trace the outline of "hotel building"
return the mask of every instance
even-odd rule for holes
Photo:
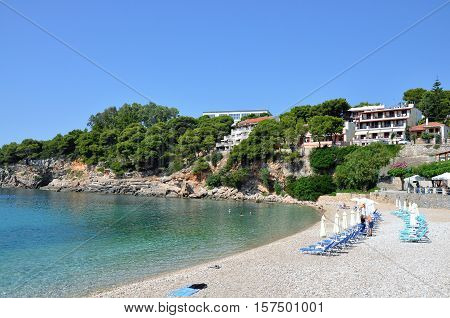
[[[415,126],[422,117],[422,113],[412,104],[405,105],[401,105],[392,107],[387,107],[384,105],[376,105],[352,108],[349,110],[351,121],[355,123],[355,134],[353,140],[353,144],[362,145],[367,145],[373,142],[386,142],[384,143],[397,142],[406,139],[406,130],[410,127]]]
[[[270,112],[266,109],[261,109],[259,110],[243,110],[215,111],[211,111],[203,112],[202,115],[205,115],[210,117],[214,117],[223,116],[223,115],[232,117],[235,123],[239,122],[240,121],[242,117],[252,114],[258,115],[265,114],[265,113],[270,114]]]
[[[263,117],[248,119],[237,123],[232,129],[230,135],[225,136],[220,142],[216,143],[216,149],[219,151],[231,151],[232,148],[240,143],[242,140],[247,139],[250,133],[255,126],[260,122],[271,118],[273,117],[267,116],[268,117]]]

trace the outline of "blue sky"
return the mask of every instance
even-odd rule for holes
[[[178,107],[184,115],[199,116],[203,110],[267,107],[276,114],[284,111],[315,88],[441,4],[445,0],[357,1],[159,1],[44,1],[0,0],[5,1],[159,104]],[[0,4],[0,144],[27,138],[46,139],[73,129],[86,127],[88,116],[109,107],[134,102],[146,103],[145,99],[108,76]],[[327,99],[343,97],[353,104],[364,101],[392,104],[400,101],[404,90],[416,87],[430,88],[437,75],[446,89],[450,88],[450,4],[443,9],[303,102],[314,104]]]

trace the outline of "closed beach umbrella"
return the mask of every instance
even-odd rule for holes
[[[337,234],[340,233],[339,218],[339,216],[337,212],[335,215],[333,230],[333,233]]]
[[[350,227],[354,227],[352,226],[356,225],[355,218],[355,212],[352,210],[350,213]]]
[[[342,230],[344,230],[348,228],[347,215],[348,214],[344,211],[342,215]]]
[[[411,213],[410,216],[410,227],[416,227],[417,223],[416,219],[417,215],[415,213]]]
[[[408,204],[408,209],[411,213],[412,209],[412,204],[410,201]]]
[[[403,206],[403,210],[406,211],[407,211],[407,203],[405,199]]]
[[[327,236],[325,224],[325,216],[322,216],[321,220],[320,229],[320,237],[322,238]]]
[[[420,213],[419,212],[418,205],[415,203],[412,204],[412,209],[413,213],[417,216],[415,217],[419,216]]]

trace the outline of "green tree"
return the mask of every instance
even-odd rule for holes
[[[218,152],[213,152],[211,155],[211,162],[214,168],[215,167],[217,166],[217,165],[223,157],[222,153]]]
[[[393,168],[388,171],[388,175],[394,177],[399,177],[401,181],[401,186],[402,192],[404,189],[404,181],[405,177],[411,174],[411,169],[406,167],[396,167],[394,168]]]
[[[404,92],[403,95],[403,100],[408,103],[412,103],[416,105],[416,106],[420,105],[420,103],[424,95],[427,91],[426,89],[420,88],[413,88],[415,89],[410,89]]]
[[[379,102],[371,103],[366,101],[364,102],[360,102],[359,104],[352,106],[355,108],[368,106],[377,105],[381,105],[381,103]]]
[[[329,116],[343,118],[347,117],[347,112],[350,106],[346,100],[342,98],[337,99],[329,100],[317,105],[310,105],[298,106],[294,107],[289,111],[298,119],[302,118],[304,122],[308,122],[311,117],[318,116]]]
[[[19,159],[20,157],[20,160],[24,159],[28,160],[29,159],[38,159],[40,156],[42,149],[42,142],[32,139],[25,139],[17,146],[16,150],[16,154]]]
[[[434,135],[426,132],[421,134],[421,139],[426,141],[426,143],[431,143],[429,142],[433,139]]]
[[[274,186],[274,190],[277,195],[281,195],[283,191],[283,189],[281,185],[278,181],[275,181]]]
[[[248,170],[245,168],[240,168],[238,169],[230,172],[223,175],[221,179],[221,183],[226,186],[231,187],[233,187],[239,189],[241,188],[248,178],[249,174]]]
[[[244,121],[244,120],[256,118],[267,117],[272,116],[270,112],[265,112],[267,113],[253,114],[254,113],[246,115],[241,117],[240,121]]]
[[[222,174],[218,173],[214,173],[216,174],[212,174],[207,177],[206,184],[209,188],[213,188],[222,186]]]
[[[268,168],[262,168],[260,171],[260,179],[263,185],[270,191],[271,191],[272,185],[272,181],[270,177],[270,172]]]
[[[438,79],[436,80],[431,91],[425,92],[418,106],[425,116],[431,120],[440,121],[445,121],[447,117],[450,113],[450,99],[448,99],[446,92],[442,89],[441,84]]]
[[[334,144],[334,139],[333,137],[337,134],[341,134],[344,127],[344,120],[340,118],[329,116],[314,116],[309,120],[308,124],[309,130],[314,139],[315,140],[319,141],[319,148],[320,146],[320,142],[324,140],[326,136],[331,136]]]
[[[234,164],[241,163],[239,164],[247,165],[259,161],[263,161],[274,160],[277,152],[280,148],[283,140],[283,131],[280,122],[273,119],[269,119],[258,123],[250,133],[248,138],[244,140],[238,145],[234,147],[230,154],[229,160]]]
[[[283,130],[283,134],[285,141],[292,151],[294,151],[298,145],[304,138],[306,134],[308,129],[306,124],[302,118],[298,119],[293,113],[289,112],[280,116],[281,128]]]
[[[3,164],[12,164],[18,162],[20,159],[17,154],[17,150],[18,144],[15,142],[13,142],[2,146],[1,150],[0,151],[0,162]]]
[[[293,197],[299,200],[305,201],[316,201],[321,195],[328,194],[332,193],[336,191],[336,186],[331,175],[314,175],[313,176],[301,177],[297,179],[293,178],[288,178],[287,184],[285,188],[286,192]]]
[[[379,143],[373,143],[368,146],[360,147],[346,156],[344,162],[336,167],[334,178],[338,189],[361,190],[366,191],[376,186],[380,168],[387,165],[390,159],[396,156],[400,148],[398,145],[387,145]]]
[[[309,157],[310,165],[314,172],[320,174],[333,174],[336,167],[340,164],[344,162],[347,155],[358,149],[358,146],[352,145],[353,146],[339,147],[331,147],[315,148],[310,152]]]
[[[199,158],[194,164],[192,170],[193,174],[197,176],[199,179],[203,179],[204,175],[209,172],[211,171],[210,167],[208,163],[204,158]]]

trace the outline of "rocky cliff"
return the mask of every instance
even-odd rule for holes
[[[310,205],[315,203],[299,201],[287,195],[280,196],[268,193],[266,189],[256,180],[251,180],[246,188],[240,191],[233,188],[224,187],[208,189],[205,184],[205,180],[198,180],[189,169],[184,169],[169,176],[143,176],[138,173],[131,173],[119,178],[110,171],[101,167],[87,165],[78,161],[50,160],[36,160],[0,168],[0,188],[22,188],[58,191],[90,192],[97,193],[166,197],[187,198],[205,198],[218,199],[249,200],[257,202],[279,202],[295,204],[306,204]],[[276,179],[284,178],[283,166],[274,166],[269,169]]]

